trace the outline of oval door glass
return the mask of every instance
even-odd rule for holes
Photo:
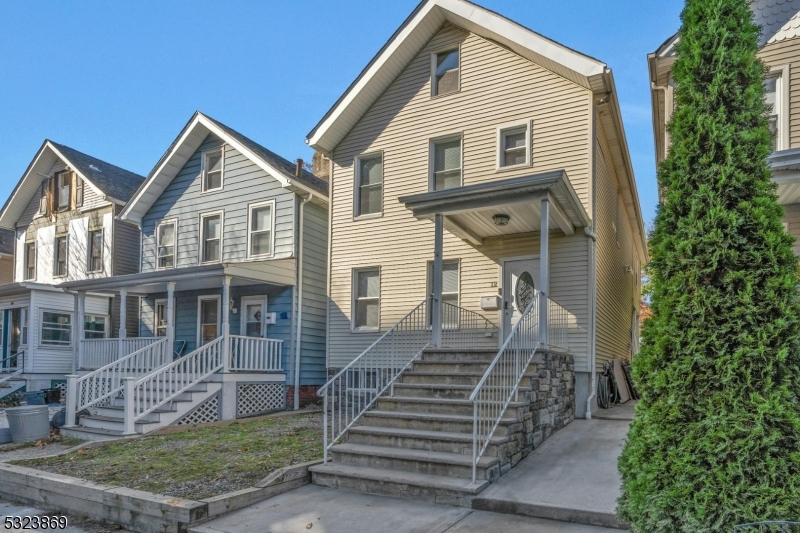
[[[517,280],[515,288],[515,300],[517,309],[521,312],[526,309],[533,299],[535,291],[534,281],[532,275],[527,271],[522,272]]]

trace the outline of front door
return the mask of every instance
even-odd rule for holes
[[[266,338],[266,326],[265,315],[267,307],[266,297],[249,297],[242,298],[241,331],[243,336],[251,337]]]
[[[9,310],[9,329],[7,333],[8,345],[8,354],[13,354],[18,352],[22,341],[23,315],[23,309],[19,308]]]
[[[539,276],[539,258],[509,260],[503,261],[503,301],[502,305],[503,321],[503,334],[505,340],[534,296],[534,291],[538,290]]]

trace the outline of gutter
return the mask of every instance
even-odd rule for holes
[[[296,332],[295,351],[295,357],[293,409],[298,411],[300,407],[299,389],[300,383],[300,355],[302,324],[303,304],[303,252],[304,210],[305,204],[314,198],[313,193],[309,193],[309,195],[301,201],[299,209],[299,226],[297,271],[297,303],[298,301]]]

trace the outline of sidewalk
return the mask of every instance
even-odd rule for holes
[[[190,533],[297,533],[301,531],[324,533],[480,533],[489,531],[493,533],[614,533],[610,529],[444,506],[363,494],[342,490],[308,485],[190,529]]]

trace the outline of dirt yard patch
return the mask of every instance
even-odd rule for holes
[[[95,449],[84,449],[57,457],[12,462],[30,468],[86,479],[98,483],[121,486],[171,496],[197,500],[250,487],[279,468],[322,458],[322,426],[320,413],[313,413],[246,422],[242,421],[226,426],[203,427],[177,433],[116,442]]]

